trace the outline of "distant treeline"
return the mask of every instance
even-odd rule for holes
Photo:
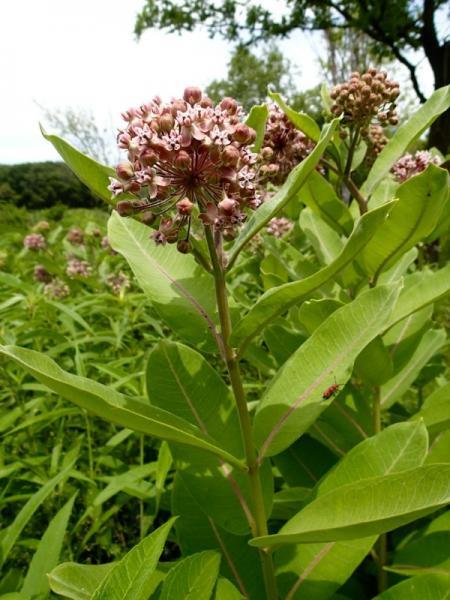
[[[12,165],[0,165],[0,203],[10,203],[16,206],[32,209],[43,209],[62,204],[72,208],[85,208],[102,207],[102,202],[90,193],[87,187],[82,184],[64,163],[56,162],[37,162]]]

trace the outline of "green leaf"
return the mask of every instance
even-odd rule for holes
[[[267,118],[268,118],[268,108],[266,104],[256,105],[252,107],[245,121],[245,123],[256,131],[256,138],[252,148],[252,152],[258,153],[262,146],[264,138]]]
[[[80,180],[97,196],[109,204],[114,206],[118,200],[112,198],[112,193],[106,188],[110,185],[109,177],[116,177],[115,171],[112,168],[108,167],[85,155],[67,142],[56,135],[47,134],[41,125],[40,127],[43,137],[52,144],[67,165]],[[123,194],[123,198],[128,197]]]
[[[289,119],[295,126],[298,129],[307,135],[311,139],[316,142],[318,142],[320,137],[320,129],[316,122],[306,113],[296,111],[288,106],[284,101],[279,93],[273,92],[269,90],[268,95],[281,109]]]
[[[405,153],[409,146],[415,140],[433,123],[436,118],[450,107],[450,86],[446,86],[435,91],[432,95],[412,116],[407,122],[401,125],[377,158],[361,191],[364,195],[369,196],[373,192],[377,185],[383,181],[389,173],[394,163]]]
[[[377,538],[373,536],[357,540],[311,544],[285,547],[276,552],[274,558],[281,590],[285,594],[292,590],[290,599],[327,600],[346,581],[368,553]],[[343,485],[376,476],[410,469],[421,465],[426,456],[428,436],[424,425],[418,422],[412,428],[410,423],[402,423],[388,427],[377,435],[362,442],[352,449],[315,487],[314,494],[320,496]]]
[[[422,406],[421,410],[412,417],[412,420],[422,419],[429,430],[432,434],[438,433],[447,429],[450,427],[450,383],[449,383],[435,390],[431,395],[427,397]]]
[[[329,400],[323,399],[323,392],[334,383],[344,384],[348,378],[354,361],[363,348],[381,331],[398,296],[398,285],[379,287],[362,294],[353,301],[334,312],[289,359],[271,382],[258,407],[254,423],[254,435],[262,457],[274,455],[285,449],[311,426],[320,414],[332,401],[332,396]]]
[[[450,542],[450,531],[438,531],[423,535],[412,541],[395,553],[393,560],[393,564],[389,566],[389,571],[405,575],[417,575],[423,572],[447,572],[450,576],[450,558],[449,554]]]
[[[71,600],[91,600],[93,594],[107,574],[112,570],[117,563],[111,563],[96,565],[84,565],[71,562],[66,562],[59,565],[48,574],[48,578],[50,587],[53,592]]]
[[[378,386],[384,383],[392,377],[393,369],[392,358],[385,346],[381,337],[377,336],[366,347],[356,359],[354,369],[357,376],[373,385]]]
[[[200,354],[184,345],[163,340],[152,350],[147,363],[147,389],[150,402],[157,407],[164,407],[173,414],[196,426],[206,436],[215,439],[231,454],[240,457],[243,453],[239,423],[231,392],[216,372]],[[240,535],[248,533],[253,522],[251,492],[247,474],[232,469],[216,458],[201,453],[171,445],[172,454],[176,463],[179,476],[204,512],[227,531]],[[262,477],[266,508],[270,513],[272,494],[272,481],[269,464],[262,469]],[[214,397],[214,411],[210,399]]]
[[[427,515],[444,506],[450,502],[450,464],[433,464],[384,476],[371,478],[341,486],[319,497],[309,504],[286,524],[277,534],[255,538],[250,543],[255,546],[262,547],[284,544],[356,539],[389,531]],[[405,493],[405,490],[414,490],[414,493]]]
[[[440,574],[423,574],[404,581],[390,588],[381,594],[376,596],[373,600],[448,600],[450,587],[450,575]]]
[[[5,529],[0,539],[0,567],[4,564],[11,550],[25,527],[36,511],[41,505],[50,495],[54,490],[58,484],[68,477],[77,459],[75,458],[53,478],[45,483],[37,492],[35,492],[19,512],[12,523]],[[0,345],[0,352],[2,347]]]
[[[250,239],[279,212],[287,204],[296,197],[301,188],[305,183],[310,173],[314,170],[327,147],[337,126],[338,120],[334,119],[331,123],[324,126],[319,141],[309,156],[293,169],[284,184],[274,196],[262,204],[251,216],[241,230],[231,249],[231,253],[229,259],[229,268],[231,268],[240,252]]]
[[[109,571],[96,589],[91,600],[148,600],[151,589],[153,574],[158,564],[158,560],[163,550],[167,537],[176,518],[171,519],[148,536],[133,548]]]
[[[385,384],[381,386],[380,392],[381,396],[381,405],[383,409],[387,409],[400,399],[405,392],[409,389],[419,374],[422,368],[428,363],[432,356],[442,348],[446,342],[446,333],[444,329],[438,330],[430,330],[425,333],[413,355],[404,368]]]
[[[243,597],[232,583],[227,579],[223,578],[219,578],[217,584],[215,593],[214,600],[242,600]]]
[[[335,261],[337,257],[342,251],[343,243],[339,235],[316,214],[310,208],[306,208],[300,213],[299,225],[313,247],[317,257],[321,265],[327,265]]]
[[[334,229],[341,235],[350,235],[353,227],[353,219],[349,209],[338,197],[332,185],[315,169],[310,175],[300,192],[300,200],[325,221],[325,223]]]
[[[108,421],[127,428],[149,435],[176,442],[194,446],[221,456],[225,460],[233,464],[241,466],[241,462],[217,445],[197,428],[184,420],[166,411],[128,397],[112,389],[97,382],[71,374],[63,370],[52,360],[40,353],[27,349],[10,346],[0,346],[0,352],[13,360],[27,370],[37,379],[58,394],[79,406]]]
[[[44,594],[49,592],[49,585],[47,575],[58,563],[68,523],[77,493],[75,493],[53,518],[46,530],[31,561],[21,591],[22,593],[31,595]]]
[[[239,321],[234,330],[232,338],[233,344],[245,347],[253,337],[259,333],[271,320],[285,312],[288,308],[309,298],[313,292],[332,279],[351,262],[361,251],[380,226],[392,207],[392,203],[369,212],[359,219],[352,234],[336,260],[316,273],[302,280],[288,283],[268,291],[260,298],[249,312]]]
[[[426,171],[404,182],[397,190],[396,196],[399,200],[393,207],[385,221],[379,228],[362,252],[359,259],[361,265],[375,282],[381,273],[395,263],[406,252],[430,233],[438,222],[448,195],[448,171],[430,164]]]
[[[217,552],[211,551],[205,551],[185,558],[174,567],[170,571],[166,577],[160,595],[159,600],[205,600],[210,600],[218,575],[221,557]]]
[[[214,348],[213,340],[221,347],[217,327],[218,319],[215,298],[213,278],[198,265],[193,256],[181,254],[173,245],[161,246],[150,239],[148,227],[130,218],[124,218],[113,212],[108,223],[108,238],[112,247],[126,258],[140,285],[161,317],[167,322],[172,329],[184,339],[200,348]]]

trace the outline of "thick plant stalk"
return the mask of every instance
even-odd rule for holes
[[[254,536],[268,535],[267,521],[260,475],[260,466],[258,462],[256,449],[253,442],[251,421],[244,392],[238,359],[230,344],[231,328],[231,322],[223,264],[219,258],[210,226],[205,226],[205,233],[212,264],[215,282],[216,296],[221,326],[221,337],[222,335],[226,363],[238,412],[250,486],[254,521]],[[270,552],[263,549],[259,551],[262,566],[267,598],[269,600],[277,600],[278,596],[272,557]]]
[[[378,593],[381,593],[387,589],[387,572],[383,569],[387,562],[387,534],[381,534],[376,544],[377,556],[377,571]],[[381,398],[379,385],[375,389],[375,395],[373,401],[373,405],[372,409],[374,434],[380,433],[382,428],[381,423]]]

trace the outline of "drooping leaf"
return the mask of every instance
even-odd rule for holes
[[[256,153],[260,151],[263,141],[265,133],[266,123],[268,116],[268,108],[266,104],[256,105],[252,107],[245,121],[245,123],[256,131],[256,138],[252,148],[252,151]]]
[[[91,600],[93,594],[107,574],[109,573],[116,563],[109,563],[97,565],[86,565],[70,562],[66,562],[59,565],[48,574],[48,579],[51,590],[55,593],[71,600]]]
[[[198,347],[213,349],[220,343],[217,327],[218,321],[213,278],[198,265],[193,256],[182,254],[172,245],[160,246],[150,239],[148,227],[130,218],[122,218],[114,211],[108,223],[108,238],[114,250],[122,254],[129,264],[142,288],[159,314],[177,334]]]
[[[164,581],[159,600],[172,600],[176,598],[178,600],[210,600],[218,576],[221,557],[219,553],[212,551],[205,551],[190,556],[184,559],[170,570]]]
[[[433,512],[450,502],[450,464],[433,464],[379,477],[367,479],[342,486],[319,497],[309,504],[286,524],[277,534],[255,538],[250,543],[255,546],[262,547],[284,544],[355,539],[387,532]],[[406,494],[404,490],[414,490],[414,494]]]
[[[287,546],[276,551],[274,559],[277,566],[277,576],[282,593],[291,593],[290,600],[297,600],[306,597],[310,600],[328,600],[334,592],[346,581],[368,553],[375,542],[375,536],[355,540]],[[318,497],[343,485],[371,477],[385,475],[410,469],[422,465],[427,451],[427,433],[423,424],[417,423],[412,428],[410,423],[402,423],[388,427],[377,435],[362,442],[351,450],[316,486],[313,493]]]
[[[111,168],[85,155],[70,144],[56,135],[46,133],[41,125],[41,132],[44,138],[52,144],[58,153],[67,165],[80,180],[97,196],[111,205],[115,205],[118,200],[112,198],[112,193],[106,188],[110,185],[109,177],[116,177],[115,171]],[[123,194],[123,199],[127,196]]]
[[[237,345],[246,346],[252,338],[256,335],[275,317],[285,312],[288,308],[309,298],[313,292],[332,279],[351,262],[361,251],[380,226],[391,208],[391,203],[369,212],[359,219],[352,234],[336,260],[316,273],[302,280],[288,283],[265,293],[235,327],[232,338],[233,343]]]
[[[440,215],[448,197],[448,172],[432,164],[424,172],[404,182],[397,190],[396,195],[398,202],[394,205],[387,218],[363,250],[358,261],[375,282],[381,273],[400,259],[402,255],[427,236],[434,228],[439,221]]]
[[[420,370],[425,366],[433,355],[441,349],[446,342],[447,335],[444,329],[438,330],[430,330],[425,333],[412,357],[402,370],[391,379],[381,386],[380,392],[381,396],[381,405],[384,410],[393,405],[410,387],[419,374]]]
[[[401,125],[377,158],[372,168],[366,181],[361,190],[363,194],[368,196],[372,194],[377,185],[385,179],[393,165],[407,150],[410,145],[433,123],[436,118],[450,107],[450,86],[446,86],[435,91],[430,97],[411,117],[408,121]]]
[[[324,391],[331,385],[337,382],[344,384],[348,378],[354,361],[363,348],[381,331],[398,296],[398,285],[382,286],[362,294],[353,301],[333,313],[289,359],[271,382],[258,407],[254,423],[254,434],[261,456],[271,456],[285,449],[312,425],[319,415],[332,401],[332,397],[328,400],[323,398]]]
[[[322,131],[320,139],[312,152],[298,165],[292,170],[284,184],[274,196],[262,204],[251,216],[241,230],[232,247],[229,259],[229,266],[231,267],[242,249],[251,238],[292,200],[296,197],[299,191],[306,181],[310,173],[314,170],[328,145],[337,126],[337,119],[326,125]]]
[[[47,575],[58,563],[68,523],[72,510],[76,495],[75,493],[52,519],[44,534],[32,559],[25,578],[21,591],[22,593],[31,595],[44,594],[49,592],[49,585]]]
[[[96,589],[91,600],[147,600],[152,590],[152,576],[158,564],[158,560],[163,550],[167,537],[176,517],[169,520],[134,547],[109,571]]]
[[[15,361],[52,390],[81,407],[106,420],[130,429],[149,435],[198,447],[218,455],[231,463],[241,465],[240,461],[221,449],[214,441],[203,434],[201,430],[182,419],[166,411],[128,397],[112,389],[97,382],[64,371],[52,360],[40,353],[27,349],[10,346],[0,346],[0,352]]]

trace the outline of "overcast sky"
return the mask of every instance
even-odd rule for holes
[[[169,35],[156,31],[146,31],[137,43],[133,33],[135,17],[144,0],[0,0],[0,72],[2,81],[0,99],[0,163],[10,163],[57,159],[56,151],[39,135],[38,121],[43,117],[36,102],[50,109],[67,106],[91,109],[101,123],[120,124],[119,111],[147,100],[156,94],[166,97],[180,94],[186,85],[206,86],[212,79],[225,77],[231,45],[219,39],[210,40],[203,30],[191,34]],[[320,48],[320,38],[299,34],[282,44],[283,52],[301,67],[300,84],[305,90],[321,80],[316,58]]]

